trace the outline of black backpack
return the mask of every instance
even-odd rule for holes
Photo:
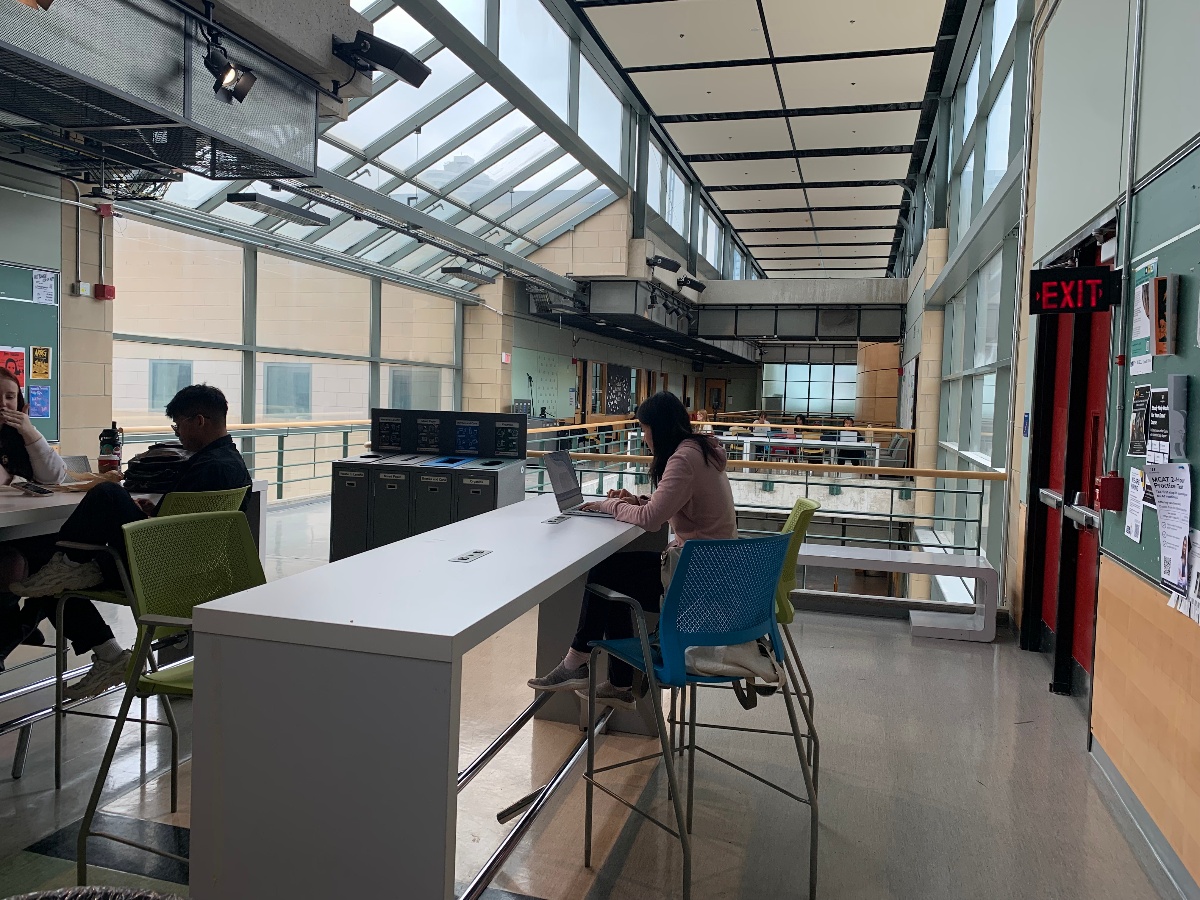
[[[172,490],[179,479],[191,455],[178,442],[154,443],[145,451],[130,459],[125,470],[124,487],[131,492],[144,493],[166,493]]]

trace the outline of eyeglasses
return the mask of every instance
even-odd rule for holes
[[[172,423],[171,429],[174,434],[178,435],[180,423],[202,417],[198,414],[193,416],[185,416]]]

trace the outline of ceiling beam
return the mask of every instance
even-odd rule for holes
[[[709,192],[735,192],[781,190],[797,190],[801,186],[795,183],[763,183],[757,184],[704,185]],[[898,186],[903,183],[894,179],[873,180],[812,182],[806,182],[804,186],[811,189],[828,188],[841,188]]]
[[[858,147],[799,149],[795,151],[779,150],[719,153],[689,154],[684,157],[689,163],[706,162],[786,160],[797,158],[824,158],[867,155],[910,154],[914,147],[910,145],[886,145]]]
[[[658,116],[658,121],[664,125],[698,122],[717,122],[762,119],[842,115],[904,111],[918,111],[922,109],[922,101],[876,104],[866,104],[824,107],[813,107],[679,114]]]
[[[781,65],[814,62],[835,61],[934,53],[935,47],[917,47],[840,52],[833,53],[775,57],[774,62]],[[630,75],[644,73],[703,70],[768,65],[772,63],[771,58],[755,58],[751,59],[699,61],[669,64],[627,67],[625,71]]]
[[[523,113],[539,128],[586,167],[620,197],[629,192],[630,186],[609,164],[490,50],[463,26],[439,0],[392,0],[494,89]]]
[[[847,211],[895,211],[899,209],[899,204],[888,205],[835,206],[805,207],[788,207],[748,209],[724,210],[725,216],[742,215],[782,214],[795,213],[822,212]]]
[[[752,252],[756,249],[761,250],[770,250],[778,248],[803,248],[816,249],[816,245],[807,243],[779,243],[775,244],[751,244],[747,246]],[[891,247],[891,242],[861,242],[839,243],[824,243],[820,247],[865,247],[869,246],[882,247]]]

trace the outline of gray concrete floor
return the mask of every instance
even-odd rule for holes
[[[1077,701],[1049,694],[1046,660],[1020,651],[1007,636],[991,645],[912,639],[906,622],[803,612],[792,627],[817,694],[816,717],[822,741],[820,896],[826,900],[1000,900],[1152,900],[1163,897],[1111,811],[1109,789],[1086,753],[1086,718]],[[701,756],[697,761],[695,897],[800,897],[807,880],[807,809]],[[673,839],[606,800],[597,803],[598,860],[593,872],[583,871],[575,833],[582,831],[582,789],[575,784],[536,825],[495,884],[545,899],[677,897],[680,855]],[[16,736],[0,737],[0,886],[9,891],[19,850],[80,817],[109,727],[107,721],[68,719],[68,760],[63,791],[53,791],[49,721],[36,727],[25,777],[16,782],[6,776]],[[271,509],[268,527],[268,577],[275,579],[322,563],[328,550],[328,502]],[[797,790],[801,785],[790,739],[702,732],[701,743]],[[153,734],[144,755],[132,728],[124,738],[107,796],[116,797],[166,769],[166,736]],[[747,714],[724,691],[707,691],[701,696],[701,720],[781,727],[781,705],[774,700]],[[666,812],[662,772],[632,789]],[[186,756],[190,744],[188,704],[179,704]],[[501,660],[495,679],[509,677]],[[481,815],[494,816],[492,797]]]

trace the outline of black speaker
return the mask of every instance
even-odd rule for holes
[[[354,41],[343,43],[335,40],[333,52],[338,57],[357,67],[359,61],[367,63],[370,67],[386,70],[412,86],[419,88],[430,74],[431,69],[406,50],[371,34],[359,30]]]

